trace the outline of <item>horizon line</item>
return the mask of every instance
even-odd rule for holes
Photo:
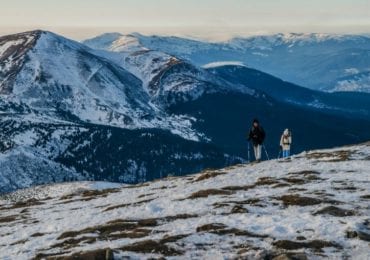
[[[319,35],[356,36],[361,36],[370,37],[370,31],[356,32],[334,32],[298,30],[280,31],[258,30],[247,30],[237,33],[226,33],[221,30],[212,32],[207,35],[199,36],[199,28],[197,28],[198,32],[194,31],[194,33],[168,32],[160,32],[165,28],[179,28],[178,26],[170,27],[162,27],[156,32],[149,32],[142,29],[153,29],[156,27],[149,27],[145,26],[141,27],[136,27],[136,30],[131,27],[84,27],[56,27],[52,26],[48,27],[43,26],[23,27],[18,27],[0,26],[0,37],[15,34],[38,30],[51,32],[73,40],[80,41],[91,39],[106,34],[115,33],[123,35],[132,35],[137,34],[145,36],[176,37],[193,40],[215,42],[222,42],[238,38],[248,38],[256,36],[263,36],[286,35],[292,34],[303,35]],[[183,26],[182,28],[190,29],[191,28]],[[132,31],[126,30],[129,28],[133,29]],[[84,33],[86,37],[81,37]]]

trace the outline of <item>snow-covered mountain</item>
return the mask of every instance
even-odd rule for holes
[[[216,77],[205,70],[175,56],[169,54],[165,52],[149,49],[142,44],[136,35],[105,34],[83,42],[88,46],[97,50],[95,53],[112,61],[142,80],[144,88],[155,100],[162,104],[170,105],[179,102],[192,100],[196,99],[206,93],[225,91],[235,91],[242,92],[253,95],[254,91],[245,87],[239,88],[235,85],[231,85],[221,79]]]
[[[334,104],[341,109],[339,113],[321,100],[308,106],[282,100],[262,88],[260,84],[249,84],[256,79],[270,79],[269,75],[263,74],[259,77],[252,73],[235,82],[221,73],[216,73],[211,69],[204,69],[180,57],[144,47],[132,38],[136,35],[124,36],[113,34],[89,41],[90,47],[49,32],[35,31],[0,38],[1,61],[0,126],[0,192],[6,192],[35,185],[73,180],[91,180],[136,183],[174,175],[183,175],[201,171],[206,168],[219,168],[246,161],[247,147],[245,137],[254,116],[260,118],[267,131],[266,147],[273,158],[277,152],[277,145],[282,128],[292,128],[295,137],[294,152],[310,149],[359,142],[369,139],[369,133],[363,130],[370,127],[366,108],[367,95],[361,95],[361,102],[356,98],[348,99],[347,95]],[[272,82],[279,82],[277,87],[283,90],[293,86],[274,78]],[[341,103],[353,103],[357,99],[353,111]]]
[[[175,37],[147,36],[136,34],[129,35],[131,42],[135,42],[135,47],[140,46],[154,50],[165,52],[190,61],[199,66],[203,66],[209,63],[229,61],[244,63],[251,67],[258,69],[299,85],[321,90],[332,90],[344,76],[347,76],[349,71],[360,73],[369,71],[370,65],[370,38],[366,36],[356,35],[305,34],[290,33],[262,36],[255,36],[243,38],[235,38],[225,42],[217,43],[205,42]],[[111,40],[129,37],[116,34]],[[102,35],[100,42],[107,36]],[[93,44],[90,40],[87,44]]]
[[[341,92],[329,93],[306,88],[290,83],[258,70],[252,69],[240,64],[226,63],[207,65],[207,70],[216,76],[222,78],[230,84],[242,84],[257,91],[262,91],[275,99],[280,101],[286,103],[318,110],[343,116],[344,115],[366,119],[370,117],[370,95],[366,93],[351,92],[348,88],[346,92]],[[364,74],[364,84],[366,81],[366,74]],[[343,88],[341,91],[345,91]]]
[[[345,91],[352,92],[350,91],[365,92],[370,93],[370,71],[364,72],[359,72],[355,69],[349,69],[348,72],[349,75],[339,79],[337,83],[331,91]]]
[[[83,121],[131,129],[144,128],[160,128],[168,130],[175,130],[173,122],[179,122],[176,132],[181,133],[183,128],[189,139],[197,139],[196,133],[189,128],[190,122],[184,118],[179,120],[166,115],[160,108],[152,103],[152,98],[142,87],[142,82],[129,72],[92,53],[88,48],[81,44],[67,39],[49,32],[36,31],[17,35],[14,41],[7,41],[7,36],[0,39],[4,43],[1,48],[4,52],[1,57],[5,70],[5,75],[1,77],[2,84],[2,100],[24,105],[47,114],[67,113]],[[9,73],[13,72],[16,76],[13,80],[9,80],[7,68],[11,68]]]
[[[199,171],[201,167],[221,166],[225,163],[231,163],[235,160],[219,149],[207,144],[208,140],[203,133],[192,127],[196,119],[183,114],[168,113],[164,102],[158,102],[159,95],[150,93],[141,80],[117,64],[103,57],[96,55],[95,51],[81,44],[49,32],[34,31],[0,38],[1,93],[0,97],[1,119],[1,154],[0,162],[1,174],[0,191],[7,191],[32,185],[69,180],[98,179],[107,179],[116,181],[135,182],[164,176],[172,172],[174,168],[179,169],[178,173]],[[189,93],[184,89],[179,93],[175,93],[180,97]],[[198,85],[192,85],[194,92]],[[160,159],[164,165],[155,162]],[[170,96],[163,92],[162,96]],[[201,158],[203,163],[198,163]]]
[[[176,98],[174,102],[164,102],[170,105],[169,110],[177,113],[190,115],[198,119],[195,125],[214,141],[218,142],[224,147],[231,148],[233,144],[243,142],[234,140],[228,136],[243,136],[242,130],[237,130],[240,134],[224,134],[229,132],[228,126],[240,124],[245,116],[255,117],[257,106],[259,118],[269,114],[270,118],[266,124],[272,132],[272,137],[278,139],[279,128],[284,126],[277,125],[276,121],[282,122],[287,109],[290,114],[287,124],[298,133],[297,138],[307,140],[307,135],[322,135],[318,133],[309,133],[297,126],[309,124],[308,120],[315,125],[318,120],[323,122],[316,128],[319,132],[329,128],[333,135],[337,130],[333,126],[341,128],[338,124],[336,119],[322,117],[322,113],[341,117],[351,120],[355,119],[368,120],[370,113],[370,95],[359,96],[353,93],[339,94],[329,94],[311,90],[286,82],[260,71],[251,69],[241,63],[228,61],[212,63],[200,68],[190,64],[189,60],[185,61],[162,51],[148,49],[147,45],[155,48],[156,44],[160,45],[162,50],[167,43],[168,53],[182,45],[176,43],[182,38],[170,37],[170,41],[160,41],[158,37],[154,37],[153,42],[139,34],[125,35],[115,34],[115,38],[102,35],[84,42],[91,47],[99,50],[96,54],[107,58],[131,72],[143,81],[150,93],[158,94],[158,83],[166,90],[172,90],[176,93],[181,93],[181,89],[190,90],[197,86],[196,90],[206,90],[199,92],[189,92],[193,98],[186,99],[186,105],[181,105]],[[232,91],[248,95],[241,95],[237,98],[226,93],[217,97],[219,89]],[[186,40],[190,46],[188,50],[192,50],[193,45],[198,48],[197,44],[191,40]],[[285,105],[278,104],[270,98],[288,104],[289,108],[281,108]],[[243,100],[234,107],[233,101],[238,99]],[[306,116],[293,119],[299,113],[306,114]],[[241,146],[237,149],[241,155],[245,149]],[[298,142],[297,148],[301,151],[301,144]],[[316,144],[327,141],[312,141]],[[219,116],[224,114],[225,118]],[[173,89],[174,85],[179,86]],[[168,45],[173,44],[173,48]],[[307,109],[312,112],[304,111]],[[231,118],[235,119],[230,122]],[[203,95],[206,91],[207,95]]]
[[[83,41],[84,44],[94,49],[106,50],[118,52],[125,51],[135,51],[146,50],[146,48],[141,44],[139,40],[136,36],[136,34],[123,35],[119,33],[106,33],[93,38]]]
[[[208,170],[192,176],[173,178],[132,186],[121,186],[114,183],[68,183],[22,190],[2,197],[0,201],[0,259],[50,259],[65,257],[83,259],[146,259],[150,258],[193,259],[215,258],[222,259],[366,259],[370,257],[369,245],[370,237],[369,201],[370,197],[370,148],[369,143],[326,150],[316,150],[300,154],[287,161],[271,161],[253,165],[241,165],[218,170]]]
[[[360,46],[368,44],[369,40],[368,36],[354,35],[338,35],[334,34],[312,33],[280,33],[273,35],[267,35],[255,36],[244,38],[234,38],[228,41],[232,47],[242,49],[248,49],[271,50],[275,48],[280,47],[292,49],[299,47],[309,46],[315,48],[332,43],[335,50],[343,50]]]
[[[235,38],[221,46],[220,45],[173,37],[144,36],[139,34],[122,35],[116,33],[102,35],[83,42],[92,48],[102,50],[97,53],[115,62],[141,79],[150,93],[156,94],[161,91],[159,85],[165,86],[165,90],[169,90],[174,86],[180,86],[187,91],[197,86],[196,91],[192,93],[193,98],[203,94],[207,87],[199,87],[202,83],[193,79],[200,80],[204,82],[213,82],[219,86],[223,86],[227,89],[235,89],[251,93],[261,90],[267,94],[282,101],[335,111],[341,114],[348,113],[352,116],[360,115],[368,118],[370,111],[369,102],[351,102],[356,94],[349,93],[345,94],[331,95],[283,82],[255,69],[255,73],[242,62],[228,60],[212,62],[202,66],[206,71],[196,68],[187,62],[165,52],[174,53],[187,60],[193,61],[203,57],[206,52],[208,58],[213,59],[216,54],[209,53],[212,49],[229,50],[237,50],[247,54],[249,50],[259,49],[271,52],[277,49],[289,49],[291,53],[297,48],[298,53],[308,53],[308,49],[313,48],[326,52],[343,51],[356,46],[365,46],[370,42],[367,37],[346,35],[310,34],[283,34],[245,38]],[[364,73],[352,69],[345,72],[352,76],[340,79],[333,91],[351,91],[366,90],[368,72]],[[166,71],[171,70],[173,67],[179,67],[176,74],[172,73],[170,78],[163,77]],[[298,61],[301,65],[308,61],[302,58]],[[181,92],[181,88],[175,87],[174,92]],[[329,47],[329,43],[335,44],[334,48]],[[286,87],[278,87],[276,82]],[[197,53],[196,57],[192,58],[193,53]],[[178,49],[181,45],[185,50]],[[366,96],[367,100],[370,101],[370,96]],[[256,86],[257,81],[261,82]],[[241,85],[245,86],[237,88]]]

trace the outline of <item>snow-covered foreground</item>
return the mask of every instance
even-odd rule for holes
[[[253,165],[242,165],[216,171],[209,170],[196,175],[178,178],[171,178],[135,186],[121,186],[105,183],[75,183],[41,187],[18,192],[3,198],[0,205],[0,259],[39,259],[70,255],[78,256],[84,259],[108,259],[164,257],[177,259],[189,258],[226,259],[239,257],[245,259],[288,259],[296,257],[300,259],[341,258],[370,259],[370,143],[356,146],[305,153],[294,157],[291,161],[271,161]]]

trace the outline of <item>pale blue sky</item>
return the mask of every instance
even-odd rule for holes
[[[119,31],[125,33],[136,31],[147,34],[166,34],[185,35],[213,39],[222,39],[238,35],[285,32],[316,32],[339,33],[370,33],[370,0],[0,0],[0,34],[4,34],[38,28],[52,30],[70,37],[80,39],[107,31]]]

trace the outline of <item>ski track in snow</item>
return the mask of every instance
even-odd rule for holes
[[[370,259],[369,241],[363,239],[370,236],[370,227],[366,227],[366,221],[370,219],[370,143],[356,146],[308,152],[296,156],[290,161],[278,161],[274,160],[253,165],[241,165],[214,171],[210,170],[196,175],[160,180],[135,186],[121,186],[117,184],[80,182],[37,187],[9,194],[0,201],[0,259],[28,259],[40,254],[68,254],[106,248],[113,248],[115,257],[119,259],[125,256],[139,259],[164,256],[171,259],[204,258],[228,259],[237,257],[255,259],[287,253],[283,248],[291,241],[308,244],[294,250],[287,250],[293,254],[304,254],[310,259],[330,258],[337,259],[348,257],[355,259]],[[330,206],[339,208],[324,214],[313,214]],[[29,200],[30,205],[14,204],[17,200]],[[317,249],[309,248],[310,241],[315,241]],[[129,221],[147,220],[136,225]],[[355,230],[361,236],[350,238]],[[76,233],[64,233],[68,231],[79,231]],[[332,216],[336,214],[345,214],[342,216]],[[282,196],[288,196],[285,201]]]

